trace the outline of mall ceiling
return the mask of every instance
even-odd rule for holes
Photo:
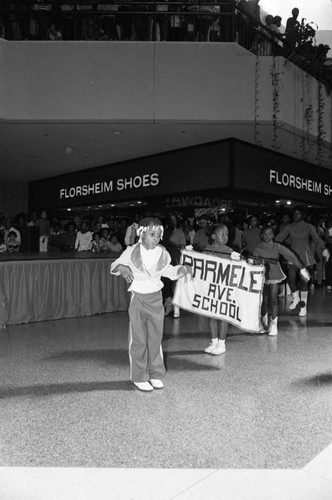
[[[253,123],[116,123],[97,122],[72,123],[0,122],[0,152],[1,166],[0,179],[28,181],[36,180],[122,161],[223,139],[233,137],[255,144],[255,129]],[[278,133],[278,144],[275,144],[272,125],[259,125],[259,140],[262,146],[272,149],[277,146],[279,152],[302,159],[300,147],[300,138],[282,128]],[[315,154],[312,150],[312,157],[306,159],[315,162]],[[256,142],[258,137],[256,129]]]

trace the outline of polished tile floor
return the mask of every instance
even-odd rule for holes
[[[210,499],[298,499],[323,500],[332,498],[332,295],[320,289],[310,293],[308,318],[304,319],[288,311],[288,299],[280,299],[279,337],[247,334],[231,327],[225,355],[213,357],[202,352],[209,342],[206,320],[183,311],[180,319],[166,318],[163,347],[168,372],[165,381],[166,389],[147,394],[137,391],[128,380],[127,335],[127,313],[120,313],[23,325],[11,325],[0,333],[0,500],[77,499]]]

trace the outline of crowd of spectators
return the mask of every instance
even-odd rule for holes
[[[82,218],[77,216],[69,218],[49,217],[46,211],[33,212],[30,217],[24,214],[20,214],[15,217],[5,217],[0,213],[0,253],[7,253],[28,251],[26,241],[29,230],[37,233],[36,237],[37,247],[34,251],[45,252],[57,252],[61,251],[114,253],[119,254],[128,246],[137,242],[136,231],[140,218],[146,215],[137,213],[130,219],[112,215],[99,215],[95,218]],[[187,245],[192,245],[195,251],[201,251],[210,244],[210,234],[212,225],[217,222],[225,223],[229,231],[229,245],[236,251],[240,252],[246,256],[250,256],[260,240],[262,227],[271,226],[276,236],[292,221],[289,213],[270,214],[262,213],[241,219],[236,218],[234,212],[220,212],[216,215],[203,214],[195,218],[183,218],[180,213],[167,214],[162,218],[165,228],[164,239],[162,243],[168,250],[175,260],[179,259],[180,250]],[[326,247],[332,252],[332,215],[327,215],[316,217],[311,214],[306,214],[305,221],[311,224]],[[332,276],[328,276],[324,259],[321,250],[313,247],[311,251],[315,254],[317,263],[313,271],[316,283],[321,286],[325,279],[330,291],[332,284]]]
[[[137,40],[146,41],[150,40],[185,41],[237,41],[249,49],[254,46],[254,42],[261,19],[259,0],[192,0],[176,1],[160,0],[156,1],[122,0],[115,3],[93,1],[85,3],[65,3],[55,0],[22,0],[14,2],[7,2],[8,18],[6,23],[2,12],[0,24],[1,36],[13,40],[99,40]],[[273,27],[268,20],[265,25],[277,32],[281,25],[281,16],[274,16]]]

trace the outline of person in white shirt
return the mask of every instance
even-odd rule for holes
[[[81,227],[80,232],[79,230],[76,237],[75,246],[75,250],[80,251],[90,251],[92,246],[92,232],[88,230],[88,226],[86,222],[84,220],[81,225]]]
[[[139,214],[135,214],[133,223],[129,226],[127,227],[124,239],[124,242],[126,246],[134,245],[137,241],[137,230],[139,226],[139,222],[140,218]]]
[[[163,333],[164,311],[161,290],[163,286],[161,276],[175,280],[182,276],[186,276],[188,272],[186,267],[180,265],[172,266],[170,254],[159,243],[163,233],[163,227],[159,219],[149,217],[140,221],[137,233],[139,240],[135,245],[129,246],[111,266],[111,274],[120,275],[130,284],[129,290],[132,294],[129,309],[129,344],[130,378],[137,388],[143,391],[150,391],[164,388],[162,380],[166,371],[164,366],[161,342]]]

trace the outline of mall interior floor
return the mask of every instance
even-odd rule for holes
[[[227,341],[227,352],[219,357],[202,352],[209,342],[207,319],[182,311],[181,319],[165,318],[163,347],[167,372],[164,389],[146,393],[139,392],[130,381],[127,348],[128,317],[126,312],[11,326],[0,332],[0,495],[1,499],[119,499],[256,499],[332,499],[332,296],[322,288],[309,293],[309,314],[305,319],[288,310],[289,299],[280,299],[279,333],[277,337],[250,334],[231,327]]]

